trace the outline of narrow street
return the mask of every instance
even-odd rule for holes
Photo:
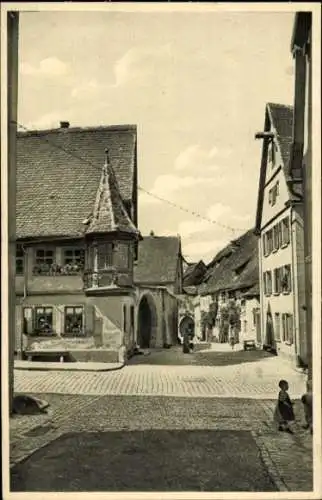
[[[15,389],[17,393],[34,394],[50,402],[48,415],[18,416],[11,420],[11,486],[13,491],[285,491],[289,490],[308,491],[312,488],[311,436],[300,427],[303,422],[301,403],[296,401],[297,422],[295,435],[281,434],[274,429],[272,422],[278,379],[282,377],[289,379],[291,396],[298,399],[304,384],[304,377],[279,359],[259,352],[220,352],[192,353],[188,358],[191,364],[175,365],[173,361],[185,358],[178,346],[169,350],[155,351],[146,356],[133,358],[130,365],[119,371],[105,373],[16,371]],[[298,460],[304,465],[298,470]]]

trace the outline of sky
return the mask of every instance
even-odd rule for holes
[[[139,186],[153,194],[186,209],[186,211],[150,196],[143,191],[139,191],[139,227],[143,236],[153,230],[156,235],[181,235],[183,254],[190,263],[203,259],[206,263],[230,241],[254,226],[262,142],[253,140],[255,133],[263,129],[266,102],[293,104],[294,66],[290,50],[294,13],[248,12],[58,12],[24,12],[20,14],[18,122],[30,129],[57,128],[60,121],[69,121],[71,126],[136,124],[138,128],[138,164]]]

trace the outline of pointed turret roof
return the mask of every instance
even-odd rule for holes
[[[120,232],[131,234],[138,238],[140,233],[130,218],[125,208],[120,195],[118,184],[115,174],[109,159],[108,149],[106,152],[106,160],[104,165],[102,171],[99,187],[97,191],[93,214],[90,220],[86,234]]]

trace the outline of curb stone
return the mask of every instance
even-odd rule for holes
[[[257,432],[251,431],[251,434],[254,439],[257,446],[260,452],[261,457],[263,462],[267,469],[268,473],[278,490],[279,491],[289,491],[287,486],[282,479],[275,464],[272,459],[268,451],[263,442],[259,441]]]

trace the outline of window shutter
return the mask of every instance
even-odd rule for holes
[[[87,336],[91,336],[94,334],[95,316],[95,307],[91,304],[86,304],[84,310],[84,324],[85,330],[84,328],[85,333]]]

